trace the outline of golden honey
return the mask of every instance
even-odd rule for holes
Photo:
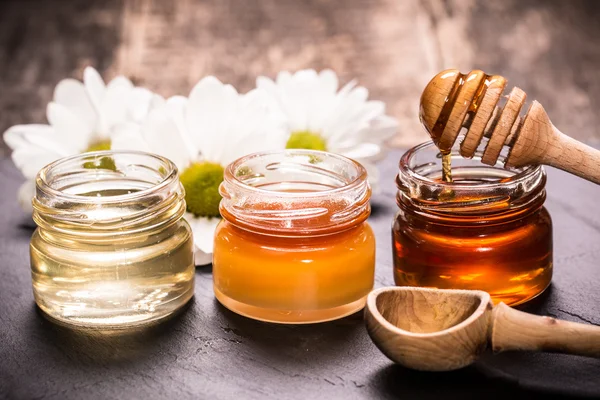
[[[224,181],[220,188],[223,198],[220,209],[223,220],[216,229],[213,259],[214,294],[222,304],[233,311],[251,318],[278,323],[313,323],[340,318],[362,309],[374,281],[375,253],[375,238],[366,220],[370,212],[370,191],[365,170],[361,165],[344,157],[322,152],[302,150],[289,150],[282,152],[256,154],[245,157],[233,163],[226,169]]]
[[[186,206],[176,167],[170,160],[148,154],[135,152],[99,152],[80,155],[60,160],[42,169],[38,175],[33,217],[38,227],[31,240],[30,249],[33,290],[36,303],[50,317],[64,323],[86,327],[118,329],[146,324],[166,318],[187,303],[194,294],[194,281],[193,244],[191,230],[183,218]]]
[[[549,214],[544,207],[546,178],[543,169],[537,166],[521,170],[507,170],[500,167],[504,160],[499,160],[498,167],[483,166],[477,158],[468,161],[453,152],[453,183],[442,181],[441,155],[432,142],[412,149],[401,158],[397,183],[399,188],[397,198],[399,209],[393,224],[393,252],[395,281],[397,285],[444,288],[475,289],[488,291],[495,302],[502,301],[510,305],[522,303],[538,295],[549,285],[552,275],[552,222]]]

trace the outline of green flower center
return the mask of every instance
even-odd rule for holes
[[[186,192],[185,197],[188,211],[192,213],[196,216],[211,217],[217,217],[220,215],[219,210],[219,205],[221,197],[218,191],[219,185],[223,180],[224,168],[219,164],[207,162],[202,162],[193,164],[180,174],[180,180]]]
[[[307,131],[298,131],[291,134],[286,146],[287,149],[302,149],[315,150],[326,151],[327,149],[326,143],[322,136],[318,134]]]
[[[87,169],[106,169],[116,171],[116,166],[113,158],[109,157],[102,157],[102,158],[92,161],[84,163],[83,167]],[[106,140],[95,143],[91,145],[86,149],[84,153],[89,152],[110,150],[111,146],[110,140]]]

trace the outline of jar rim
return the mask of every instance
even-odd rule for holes
[[[103,204],[123,202],[146,196],[171,184],[178,179],[178,170],[175,164],[167,158],[156,154],[141,151],[127,150],[104,150],[102,151],[88,152],[65,157],[52,162],[41,169],[38,173],[35,180],[36,186],[36,190],[40,190],[45,194],[63,200],[81,203],[103,203]],[[104,157],[113,157],[116,156],[136,156],[145,157],[158,161],[165,170],[165,176],[157,183],[147,188],[135,192],[118,195],[101,197],[94,197],[77,194],[67,193],[62,190],[54,188],[48,180],[48,176],[52,171],[69,164],[79,163],[81,165],[86,162],[94,160],[98,160]],[[95,171],[102,171],[98,169],[90,169],[90,172]]]
[[[493,182],[479,182],[466,186],[458,182],[448,182],[435,180],[418,173],[410,166],[410,162],[417,152],[425,150],[432,147],[437,147],[433,141],[427,141],[411,148],[402,155],[399,162],[399,171],[404,174],[408,175],[410,179],[425,184],[431,184],[442,188],[453,189],[459,189],[464,191],[472,190],[491,189],[501,187],[508,187],[528,180],[541,173],[543,169],[541,165],[531,165],[509,177],[501,181]]]
[[[493,166],[481,163],[478,155],[472,159],[464,157],[455,150],[452,154],[452,159],[460,163],[452,168],[453,175],[459,178],[452,182],[446,182],[440,179],[442,168],[439,149],[430,141],[416,146],[407,151],[400,159],[396,183],[398,190],[396,197],[398,206],[413,208],[417,212],[439,220],[460,215],[466,219],[471,218],[477,223],[482,223],[487,218],[494,218],[497,222],[501,218],[513,216],[518,212],[527,212],[535,205],[542,205],[545,198],[546,175],[542,166],[529,166],[522,169],[504,169],[502,158]]]
[[[179,220],[185,212],[184,190],[179,181],[177,168],[173,162],[164,157],[140,151],[99,151],[74,155],[60,159],[42,168],[36,177],[36,194],[32,201],[33,207],[33,220],[40,228],[79,237],[107,239],[115,235],[123,235],[133,233],[146,233],[161,229]],[[113,161],[111,167],[101,166],[107,156]]]
[[[341,155],[317,150],[295,149],[259,152],[247,155],[233,162],[226,167],[223,181],[219,189],[222,199],[220,203],[220,211],[223,218],[239,227],[252,231],[283,236],[299,236],[327,234],[348,229],[366,220],[370,212],[370,203],[371,191],[365,167],[356,161]]]
[[[337,154],[318,150],[296,149],[286,149],[282,150],[273,150],[253,153],[242,157],[234,161],[227,166],[225,170],[225,180],[239,186],[245,190],[249,190],[257,194],[262,194],[275,195],[285,197],[327,197],[347,190],[351,190],[362,184],[367,178],[367,172],[364,166],[353,159]],[[282,153],[286,156],[320,156],[333,158],[352,165],[357,170],[357,174],[351,181],[347,182],[342,186],[321,190],[301,192],[293,192],[259,188],[249,184],[238,178],[236,171],[245,163],[251,160],[263,157],[274,156]]]

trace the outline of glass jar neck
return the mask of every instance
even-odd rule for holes
[[[139,152],[125,152],[103,151],[78,155],[59,160],[47,166],[40,171],[36,179],[36,195],[33,201],[33,219],[40,228],[65,234],[95,237],[113,237],[126,234],[147,233],[151,230],[162,228],[179,220],[185,212],[184,192],[179,181],[177,168],[170,160],[155,155]]]
[[[341,156],[324,152],[308,150],[287,150],[279,152],[258,153],[244,157],[232,163],[226,168],[223,182],[220,187],[220,192],[223,198],[220,204],[220,210],[222,217],[236,226],[250,231],[281,236],[312,236],[330,234],[346,230],[365,221],[370,213],[370,203],[371,190],[368,183],[366,169],[356,162]]]
[[[503,167],[504,161],[501,157],[495,166],[485,166],[477,155],[472,159],[463,158],[458,151],[452,151],[452,169],[453,183],[442,181],[442,171],[441,156],[432,141],[410,149],[402,157],[399,164],[399,172],[396,179],[398,189],[397,200],[399,206],[427,218],[439,220],[446,219],[481,222],[518,218],[541,207],[545,199],[546,174],[541,166],[533,166],[522,169],[507,169]]]

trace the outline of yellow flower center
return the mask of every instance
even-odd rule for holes
[[[97,142],[89,146],[85,151],[86,152],[103,151],[110,150],[111,146],[111,144],[110,140],[107,140],[103,141]]]
[[[196,216],[209,217],[217,217],[220,215],[219,210],[219,205],[221,197],[218,191],[219,186],[223,179],[224,168],[219,164],[207,162],[195,163],[183,171],[180,176],[180,180],[184,188],[186,193],[185,197],[187,205],[187,210]]]
[[[87,169],[106,169],[116,171],[116,166],[113,158],[109,157],[102,157],[102,158],[92,161],[84,163],[83,167]],[[86,149],[84,153],[89,152],[99,151],[110,150],[111,146],[110,140],[106,140],[95,143],[91,145]]]
[[[327,149],[325,140],[323,139],[321,135],[308,131],[299,131],[297,132],[293,132],[287,142],[286,147],[288,149],[302,149],[315,150],[326,151]]]

